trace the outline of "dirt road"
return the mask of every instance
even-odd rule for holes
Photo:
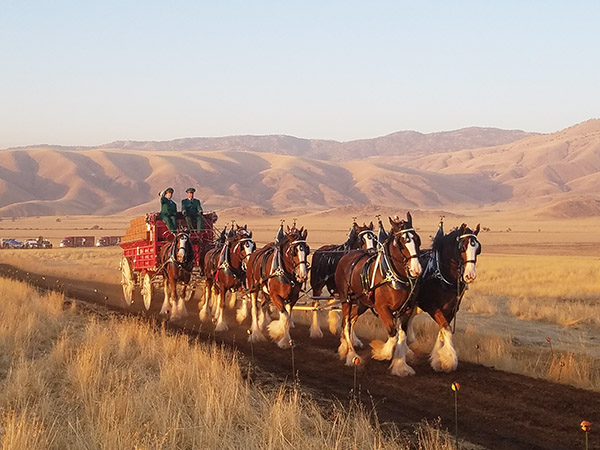
[[[497,371],[483,366],[461,362],[457,371],[451,374],[433,373],[425,358],[413,366],[418,375],[407,378],[389,376],[386,363],[372,360],[367,357],[370,350],[366,349],[361,352],[366,362],[357,369],[357,383],[361,401],[369,407],[374,404],[379,420],[394,422],[402,428],[425,419],[432,420],[440,417],[442,426],[453,432],[455,428],[454,411],[454,393],[451,389],[452,382],[459,381],[461,388],[458,397],[458,435],[470,442],[492,449],[573,449],[584,448],[584,436],[578,425],[585,418],[600,428],[600,394],[518,375]],[[323,399],[335,398],[343,403],[347,402],[354,385],[354,369],[344,366],[338,359],[335,351],[339,342],[338,338],[328,335],[319,341],[308,338],[308,327],[297,326],[291,331],[295,342],[294,364],[301,385]],[[192,300],[189,306],[190,318],[183,323],[174,324],[198,334],[201,339],[214,339],[219,343],[234,347],[249,357],[253,353],[255,366],[280,378],[292,378],[291,350],[281,350],[271,342],[255,344],[252,349],[247,340],[246,325],[238,326],[229,316],[230,331],[214,335],[212,324],[199,324],[196,306]],[[19,270],[7,265],[0,265],[0,276],[23,280],[42,288],[63,290],[67,296],[80,300],[97,303],[113,309],[123,309],[120,285],[87,282],[44,276]],[[128,311],[145,315],[156,316],[162,299],[157,299],[149,312],[144,312],[140,297]],[[600,449],[600,439],[593,429],[590,435],[590,449]]]

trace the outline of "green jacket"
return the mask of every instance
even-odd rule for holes
[[[160,212],[161,216],[176,216],[177,212],[177,206],[175,202],[171,199],[167,198],[164,195],[160,197],[161,206],[161,210]]]
[[[195,217],[199,216],[203,211],[201,204],[199,200],[195,198],[191,199],[186,198],[181,201],[181,211],[186,213],[188,215]]]

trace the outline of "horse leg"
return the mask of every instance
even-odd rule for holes
[[[250,294],[251,300],[251,318],[252,316],[249,338],[249,342],[254,342],[265,341],[266,339],[262,332],[260,325],[259,327],[258,295],[257,291]]]
[[[391,311],[387,305],[380,306],[376,304],[375,309],[388,332],[388,340],[384,343],[378,340],[371,341],[372,353],[372,358],[379,360],[386,360],[391,359],[390,370],[391,374],[401,376],[414,375],[415,371],[406,362],[406,354],[408,347],[406,341],[406,334],[402,328],[398,329],[394,321]]]
[[[219,291],[218,300],[219,300],[217,308],[216,319],[215,331],[219,332],[228,330],[228,326],[224,318],[224,313],[225,299],[227,291],[225,290],[224,286],[220,284],[219,287]]]
[[[235,290],[230,293],[230,298],[229,305],[228,303],[230,309],[235,309],[237,302],[237,290]]]
[[[319,301],[315,300],[313,303],[313,307],[312,318],[309,336],[312,338],[322,338],[323,336],[319,323],[319,316],[318,311]]]
[[[212,316],[213,320],[215,320],[218,314],[218,310],[220,302],[219,293],[218,287],[217,286],[215,282],[212,287],[211,299],[211,303],[210,307],[212,311]]]
[[[271,322],[267,327],[270,336],[273,341],[275,341],[280,348],[289,348],[291,345],[291,338],[289,333],[290,323],[290,315],[288,312],[288,305],[284,305],[284,299],[278,293],[270,296],[275,307],[276,306],[280,313],[279,319]]]
[[[430,361],[432,368],[436,371],[451,372],[457,369],[458,364],[458,360],[455,349],[453,345],[451,329],[442,312],[438,309],[433,317],[440,328],[435,344],[430,356]]]
[[[164,298],[162,306],[159,314],[165,316],[169,314],[170,296],[170,290],[169,286],[168,275],[165,275],[164,280]]]
[[[289,317],[289,327],[294,329],[295,325],[292,318],[292,306],[290,303],[286,303],[288,304],[285,304],[285,309],[288,313]]]
[[[338,312],[331,309],[328,313],[328,327],[331,334],[336,335],[340,332],[340,318]],[[335,298],[337,299],[328,300],[326,305],[330,306],[334,305],[339,302],[339,298]]]
[[[204,292],[204,303],[199,313],[199,317],[201,321],[206,322],[208,319],[211,312],[210,307],[212,287],[212,283],[207,279],[205,283]]]
[[[170,314],[169,321],[175,320],[179,318],[179,314],[177,306],[177,302],[178,298],[177,293],[177,280],[173,279],[169,284],[169,296]]]
[[[406,330],[407,338],[407,345],[412,345],[416,340],[416,335],[414,329],[414,324],[413,326],[414,319],[417,313],[417,309],[415,306],[410,312],[410,313],[407,325],[407,332]]]
[[[351,327],[351,339],[354,347],[361,348],[364,346],[364,345],[357,335],[356,336],[355,327],[356,322],[358,319],[359,315],[357,314],[356,316],[352,318]]]
[[[347,302],[342,302],[342,331],[340,339],[340,345],[338,348],[338,354],[341,360],[345,359],[345,363],[348,367],[354,365],[355,358],[358,358],[359,364],[362,360],[355,350],[352,339],[352,323],[354,323],[358,314],[358,306]]]
[[[248,296],[243,294],[241,303],[239,307],[236,311],[236,321],[240,324],[247,318],[248,312]]]
[[[258,321],[259,325],[262,330],[266,329],[272,321],[271,316],[271,309],[272,305],[270,301],[270,297],[269,297],[267,292],[261,292],[263,299],[259,304],[258,317]]]
[[[176,312],[176,318],[179,319],[186,318],[188,315],[187,309],[185,305],[186,290],[188,289],[188,283],[183,283],[181,291],[181,294],[178,299],[176,293],[176,301],[177,305]],[[175,293],[177,291],[175,288]]]

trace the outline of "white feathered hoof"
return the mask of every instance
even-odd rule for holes
[[[317,313],[315,311],[313,314],[313,319],[311,323],[310,331],[309,336],[314,339],[322,338],[323,334],[319,325]]]
[[[340,360],[344,360],[345,359],[347,354],[348,354],[348,345],[345,339],[342,337],[340,341],[341,341],[337,351],[339,356]]]
[[[329,311],[328,316],[328,327],[331,334],[336,335],[340,333],[341,327],[341,323],[339,315],[336,311]]]
[[[393,375],[403,377],[408,376],[415,375],[414,369],[408,365],[404,359],[394,359],[390,365],[390,373]]]
[[[218,321],[215,327],[215,332],[220,332],[227,331],[229,328],[225,320],[222,320]]]
[[[452,341],[452,335],[451,330],[443,329],[438,333],[438,336],[430,357],[431,367],[438,372],[450,372],[455,371],[458,365],[458,359]]]
[[[270,336],[273,341],[277,341],[283,338],[286,334],[286,329],[284,320],[278,319],[280,320],[275,320],[270,323],[267,327]]]
[[[371,341],[370,345],[372,350],[372,358],[378,360],[388,360],[392,359],[396,345],[397,345],[397,339],[394,337],[390,337],[385,343],[379,340],[375,340]]]
[[[208,303],[205,303],[205,304],[201,310],[200,309],[199,317],[202,322],[207,322],[209,319],[211,314],[210,309],[208,306]]]

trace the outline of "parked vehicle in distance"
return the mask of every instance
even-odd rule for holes
[[[94,247],[94,236],[67,236],[60,241],[59,247]]]
[[[2,238],[1,243],[1,247],[5,249],[19,249],[23,248],[23,243],[20,241],[16,239],[12,238]]]
[[[102,236],[97,239],[96,243],[96,247],[111,246],[119,245],[121,241],[121,236]]]
[[[48,249],[54,248],[53,247],[53,245],[49,240],[43,239],[41,243],[41,248]]]
[[[39,239],[30,238],[32,239],[26,239],[23,243],[23,247],[27,249],[35,249],[40,248],[40,242],[37,240]]]

